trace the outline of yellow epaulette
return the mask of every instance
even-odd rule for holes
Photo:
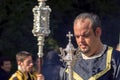
[[[23,80],[22,76],[24,75],[18,71],[16,71],[10,78],[9,80]]]
[[[10,78],[9,80],[27,80],[27,76],[26,78],[25,74],[21,73],[20,71],[16,71]],[[32,80],[37,80],[37,78],[35,74],[33,74],[29,73],[29,75],[31,79]]]

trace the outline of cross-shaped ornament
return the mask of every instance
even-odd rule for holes
[[[71,36],[72,38],[73,34],[71,34],[70,30],[66,36],[69,38],[69,42],[71,42]]]

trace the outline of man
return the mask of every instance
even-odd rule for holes
[[[37,74],[32,74],[33,65],[32,56],[29,52],[25,51],[20,51],[22,52],[17,53],[16,58],[18,66],[18,70],[13,74],[9,80],[44,80],[44,78],[42,74],[39,74],[35,73]]]
[[[8,80],[10,78],[11,74],[11,68],[12,66],[11,61],[8,57],[4,56],[0,58],[0,80]]]
[[[74,33],[78,47],[77,56],[79,53],[79,55],[75,63],[74,62],[73,71],[73,76],[74,80],[120,80],[120,52],[118,51],[117,51],[111,47],[106,45],[102,43],[100,38],[101,36],[102,31],[101,26],[101,22],[98,16],[94,14],[90,13],[80,13],[82,14],[78,15],[74,21],[74,27],[73,25]],[[68,73],[67,71],[66,69],[66,73]]]

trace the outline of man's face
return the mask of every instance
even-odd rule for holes
[[[4,61],[3,64],[4,65],[0,67],[6,71],[6,72],[10,72],[11,71],[11,67],[12,67],[11,61]]]
[[[25,72],[30,72],[33,66],[32,57],[30,56],[28,56],[24,61],[20,63],[20,65],[24,71]]]
[[[78,45],[78,46],[83,53],[85,54],[93,52],[96,47],[96,46],[98,42],[98,35],[97,37],[96,33],[94,33],[92,28],[91,25],[92,25],[90,20],[88,19],[84,19],[86,20],[77,20],[74,24],[74,33],[76,40],[76,41]]]

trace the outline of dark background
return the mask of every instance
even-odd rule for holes
[[[66,47],[67,43],[68,43],[68,39],[66,36],[69,30],[70,31],[73,33],[72,27],[74,18],[80,13],[83,12],[92,12],[98,14],[100,17],[102,22],[103,34],[101,38],[102,38],[102,42],[111,46],[116,47],[117,43],[119,42],[120,24],[120,0],[49,0],[45,3],[48,5],[49,5],[52,10],[51,14],[50,15],[50,24],[51,34],[45,39],[44,52],[45,53],[51,49],[57,49],[60,47]],[[36,37],[34,37],[32,33],[33,25],[33,15],[32,10],[34,6],[38,4],[37,0],[0,0],[0,56],[4,55],[9,56],[13,59],[13,62],[15,62],[15,55],[18,51],[25,50],[30,52],[33,53],[34,58],[36,57],[38,50],[37,41]],[[77,47],[74,38],[72,38],[72,43],[73,43],[75,47]]]

